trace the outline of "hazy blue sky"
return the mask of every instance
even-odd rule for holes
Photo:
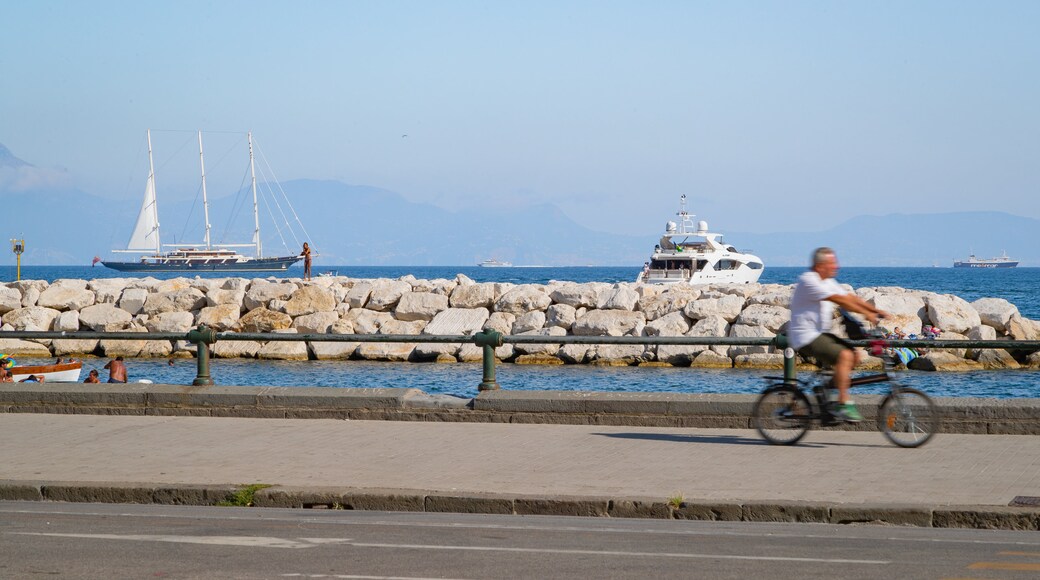
[[[821,230],[856,214],[996,209],[1040,219],[1040,2],[871,1],[771,2],[466,2],[462,1],[348,2],[179,1],[175,2],[8,2],[0,19],[0,141],[51,179],[103,196],[138,201],[145,128],[254,132],[281,180],[313,178],[379,186],[437,205],[555,203],[584,225],[619,233],[654,235],[673,214],[679,194],[689,194],[693,211],[723,231]],[[182,145],[176,136],[164,150]]]

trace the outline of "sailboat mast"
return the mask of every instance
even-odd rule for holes
[[[200,129],[198,132],[198,137],[200,154],[201,182],[204,210],[205,230],[205,234],[204,238],[206,249],[211,249],[211,241],[210,234],[211,226],[209,218],[208,203],[203,152],[202,134]]]
[[[161,251],[161,242],[159,234],[159,225],[157,206],[157,198],[154,194],[155,186],[154,165],[152,151],[152,146],[150,134],[150,129],[146,129],[149,163],[149,181],[151,182],[153,194],[152,199],[152,207],[153,219],[155,226],[155,248],[156,256],[160,255]]]
[[[262,258],[262,248],[261,244],[257,197],[256,182],[254,163],[253,146],[251,136],[251,132],[247,132],[247,136],[249,147],[249,155],[251,179],[251,184],[253,200],[254,220],[255,225],[254,234],[254,240],[256,248],[256,258]]]

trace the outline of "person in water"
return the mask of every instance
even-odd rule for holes
[[[96,369],[92,369],[89,373],[87,378],[82,382],[87,383],[100,383],[99,374]]]
[[[127,383],[127,369],[122,356],[117,356],[116,358],[105,365],[104,368],[109,370],[110,374],[108,381],[108,383]]]

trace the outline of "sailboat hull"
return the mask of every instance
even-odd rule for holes
[[[127,272],[243,272],[251,271],[262,272],[278,272],[285,271],[292,265],[301,260],[299,256],[259,258],[244,257],[225,259],[181,259],[162,257],[149,257],[136,262],[115,262],[105,261],[101,262],[104,266],[118,271]]]

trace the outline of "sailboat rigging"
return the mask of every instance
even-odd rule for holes
[[[202,177],[201,185],[205,225],[204,243],[197,245],[161,244],[151,134],[149,129],[147,135],[149,170],[142,205],[126,249],[117,249],[112,252],[142,254],[138,261],[100,261],[104,266],[118,271],[129,272],[227,271],[231,272],[254,271],[285,271],[293,264],[302,259],[300,255],[264,257],[260,233],[260,226],[252,134],[247,132],[249,155],[250,185],[252,194],[254,226],[252,240],[250,244],[212,244],[211,239],[211,228],[207,195],[205,165],[203,153],[202,132],[198,132],[200,165]],[[242,255],[233,248],[254,247],[255,256]],[[176,248],[163,252],[164,246]]]

